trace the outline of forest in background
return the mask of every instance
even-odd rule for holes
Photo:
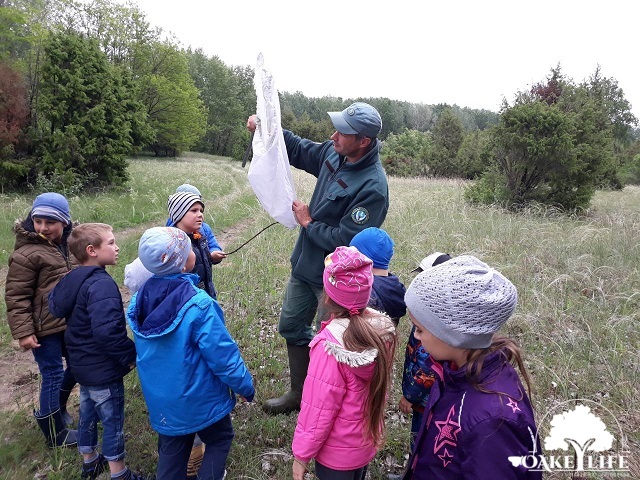
[[[147,21],[144,13],[133,3],[122,4],[107,0],[0,0],[0,192],[18,188],[34,191],[57,190],[69,194],[124,185],[128,177],[126,157],[146,152],[159,156],[174,156],[188,150],[240,159],[249,142],[245,119],[255,111],[254,71],[251,66],[230,66],[197,48],[184,48],[178,39]],[[629,183],[640,183],[640,144],[636,120],[615,78],[604,77],[598,68],[589,78],[577,83],[563,75],[559,64],[539,83],[518,93],[497,112],[442,104],[431,105],[380,98],[307,97],[300,92],[280,92],[283,126],[306,138],[322,142],[334,132],[326,112],[340,110],[357,100],[373,104],[383,117],[382,158],[388,174],[400,176],[433,176],[478,179],[478,184],[466,195],[470,201],[514,205],[538,201],[571,209],[586,207],[596,188],[620,188]]]

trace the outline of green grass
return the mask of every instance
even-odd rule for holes
[[[436,250],[455,254],[472,253],[500,270],[518,286],[519,302],[515,315],[507,324],[504,332],[521,342],[534,388],[532,399],[539,420],[561,402],[586,398],[599,415],[606,410],[618,421],[630,444],[634,478],[640,476],[637,453],[640,442],[640,414],[637,406],[640,378],[640,271],[640,188],[629,187],[619,192],[598,192],[589,211],[582,217],[566,217],[551,211],[532,210],[514,214],[495,208],[470,207],[462,201],[464,183],[457,181],[391,178],[391,207],[384,227],[394,239],[397,248],[390,267],[408,287],[419,259]],[[275,225],[214,268],[214,279],[230,330],[237,341],[256,382],[257,394],[254,404],[239,404],[233,415],[236,435],[228,463],[229,479],[283,479],[291,476],[290,448],[296,415],[267,417],[258,406],[265,399],[283,392],[288,384],[286,351],[276,328],[283,293],[290,269],[289,258],[297,232]],[[176,160],[131,160],[131,182],[123,192],[71,199],[72,216],[80,221],[99,220],[114,225],[121,250],[119,265],[109,270],[121,285],[124,265],[136,257],[137,240],[145,227],[162,224],[166,218],[166,197],[179,183],[190,182],[202,190],[207,206],[205,213],[217,236],[226,240],[225,250],[233,249],[272,221],[259,207],[238,164],[215,158],[191,156]],[[0,418],[0,479],[32,479],[38,472],[52,479],[79,479],[78,452],[48,452],[30,414],[32,405],[20,405]],[[403,355],[409,326],[405,318],[400,322],[400,346],[397,356],[394,388],[387,411],[389,427],[387,443],[370,467],[370,479],[385,479],[388,472],[401,473],[408,444],[409,419],[397,411]],[[136,373],[127,376],[127,461],[135,470],[152,471],[156,461],[156,439],[149,427]],[[14,242],[9,230],[14,219],[26,213],[33,198],[4,196],[0,200],[0,242],[4,264]],[[307,174],[294,173],[299,198],[308,203],[315,182]],[[0,353],[11,350],[6,325],[0,332]],[[604,421],[617,439],[613,423]],[[549,424],[539,426],[545,436]]]

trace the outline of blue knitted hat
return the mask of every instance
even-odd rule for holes
[[[394,252],[394,242],[384,230],[374,227],[370,227],[363,230],[353,237],[350,246],[356,247],[361,253],[370,258],[373,262],[373,267],[385,270],[389,268],[389,264]]]
[[[140,239],[138,252],[140,261],[147,270],[159,276],[180,273],[185,265],[192,248],[191,241],[185,232],[173,227],[154,227],[145,231]]]
[[[71,224],[70,208],[67,200],[63,195],[53,192],[48,192],[37,196],[33,203],[31,213],[31,218],[35,217],[48,219],[61,222],[65,225]]]

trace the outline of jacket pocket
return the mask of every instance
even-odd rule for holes
[[[45,296],[40,295],[37,302],[35,302],[33,314],[34,326],[37,334],[42,331],[45,318],[45,313],[46,311],[44,302],[47,300]]]

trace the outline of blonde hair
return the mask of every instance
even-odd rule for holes
[[[378,352],[375,363],[373,377],[370,383],[364,411],[368,413],[364,434],[373,441],[374,445],[378,448],[384,443],[385,431],[385,407],[391,384],[393,360],[397,343],[397,337],[393,322],[385,315],[372,309],[366,308],[362,313],[351,315],[348,309],[339,305],[323,292],[324,310],[330,318],[346,318],[350,320],[343,336],[344,346],[348,351],[361,352],[368,349],[375,348]],[[377,317],[381,322],[370,322],[369,319]]]
[[[484,361],[489,354],[499,351],[504,361],[518,367],[527,387],[527,392],[531,397],[531,385],[530,378],[525,368],[522,358],[522,351],[515,341],[507,337],[500,335],[495,335],[490,346],[483,349],[470,349],[467,355],[466,375],[472,386],[478,390],[487,393],[507,394],[503,392],[497,392],[484,388],[484,386],[479,380]]]
[[[112,226],[102,223],[85,223],[74,227],[69,237],[68,242],[69,250],[80,263],[85,262],[90,258],[86,250],[90,244],[96,248],[101,246],[104,234],[112,232]]]

